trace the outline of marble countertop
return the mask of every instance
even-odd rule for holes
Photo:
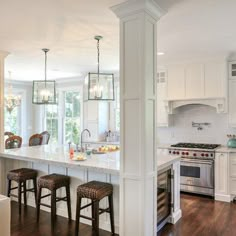
[[[236,148],[230,148],[226,146],[220,146],[220,147],[216,149],[216,152],[231,153],[236,153]]]
[[[121,142],[115,141],[109,141],[111,142],[103,141],[85,141],[82,143],[91,144],[99,144],[97,145],[101,144],[102,146],[102,144],[109,145],[118,145],[119,147],[120,143]]]
[[[170,155],[158,155],[157,160],[157,164],[158,170],[160,170],[169,166],[173,164],[178,161],[180,161],[181,157],[182,156]]]
[[[115,174],[119,174],[120,168],[120,151],[105,153],[107,154],[92,154],[89,156],[87,156],[87,159],[83,161],[74,161],[69,158],[68,148],[63,146],[47,145],[42,145],[40,146],[24,147],[13,149],[6,149],[0,153],[0,157],[19,160],[36,162],[62,166],[70,168],[74,168],[78,167],[91,169],[105,173]],[[79,155],[75,151],[74,156]]]
[[[24,147],[13,149],[6,149],[0,153],[0,157],[19,160],[36,162],[41,163],[46,163],[51,165],[55,165],[62,166],[70,168],[78,168],[78,167],[91,169],[105,173],[114,174],[119,175],[120,169],[120,151],[113,152],[109,152],[105,154],[92,154],[89,156],[87,156],[87,159],[82,161],[74,161],[69,158],[68,148],[64,146],[46,145],[42,145],[40,146]],[[159,170],[168,166],[175,162],[180,160],[180,156],[164,155],[158,155],[157,161],[157,165]],[[79,154],[75,152],[74,155],[75,157]]]

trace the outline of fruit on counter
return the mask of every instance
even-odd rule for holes
[[[98,151],[101,152],[110,152],[119,150],[119,146],[111,145],[107,146],[102,146],[98,148]]]

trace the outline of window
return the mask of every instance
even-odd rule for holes
[[[50,134],[49,144],[50,143],[57,143],[58,141],[58,106],[56,105],[45,105],[45,109],[46,125],[46,129]]]
[[[80,92],[76,91],[68,91],[64,92],[65,107],[64,130],[64,142],[66,143],[71,142],[75,144],[76,144],[80,143],[81,123],[81,96]]]
[[[5,107],[4,109],[4,131],[7,132],[5,131],[11,132],[17,135],[19,135],[21,134],[20,125],[20,107],[15,107],[10,114]]]

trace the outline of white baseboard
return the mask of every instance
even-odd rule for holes
[[[231,196],[230,195],[220,194],[215,194],[215,199],[216,201],[231,202]]]
[[[179,209],[174,212],[173,211],[170,217],[169,222],[169,223],[174,224],[182,217],[182,211],[183,210]]]

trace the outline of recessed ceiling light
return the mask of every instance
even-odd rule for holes
[[[162,52],[157,52],[157,55],[161,56],[159,55],[164,55],[166,53]]]

